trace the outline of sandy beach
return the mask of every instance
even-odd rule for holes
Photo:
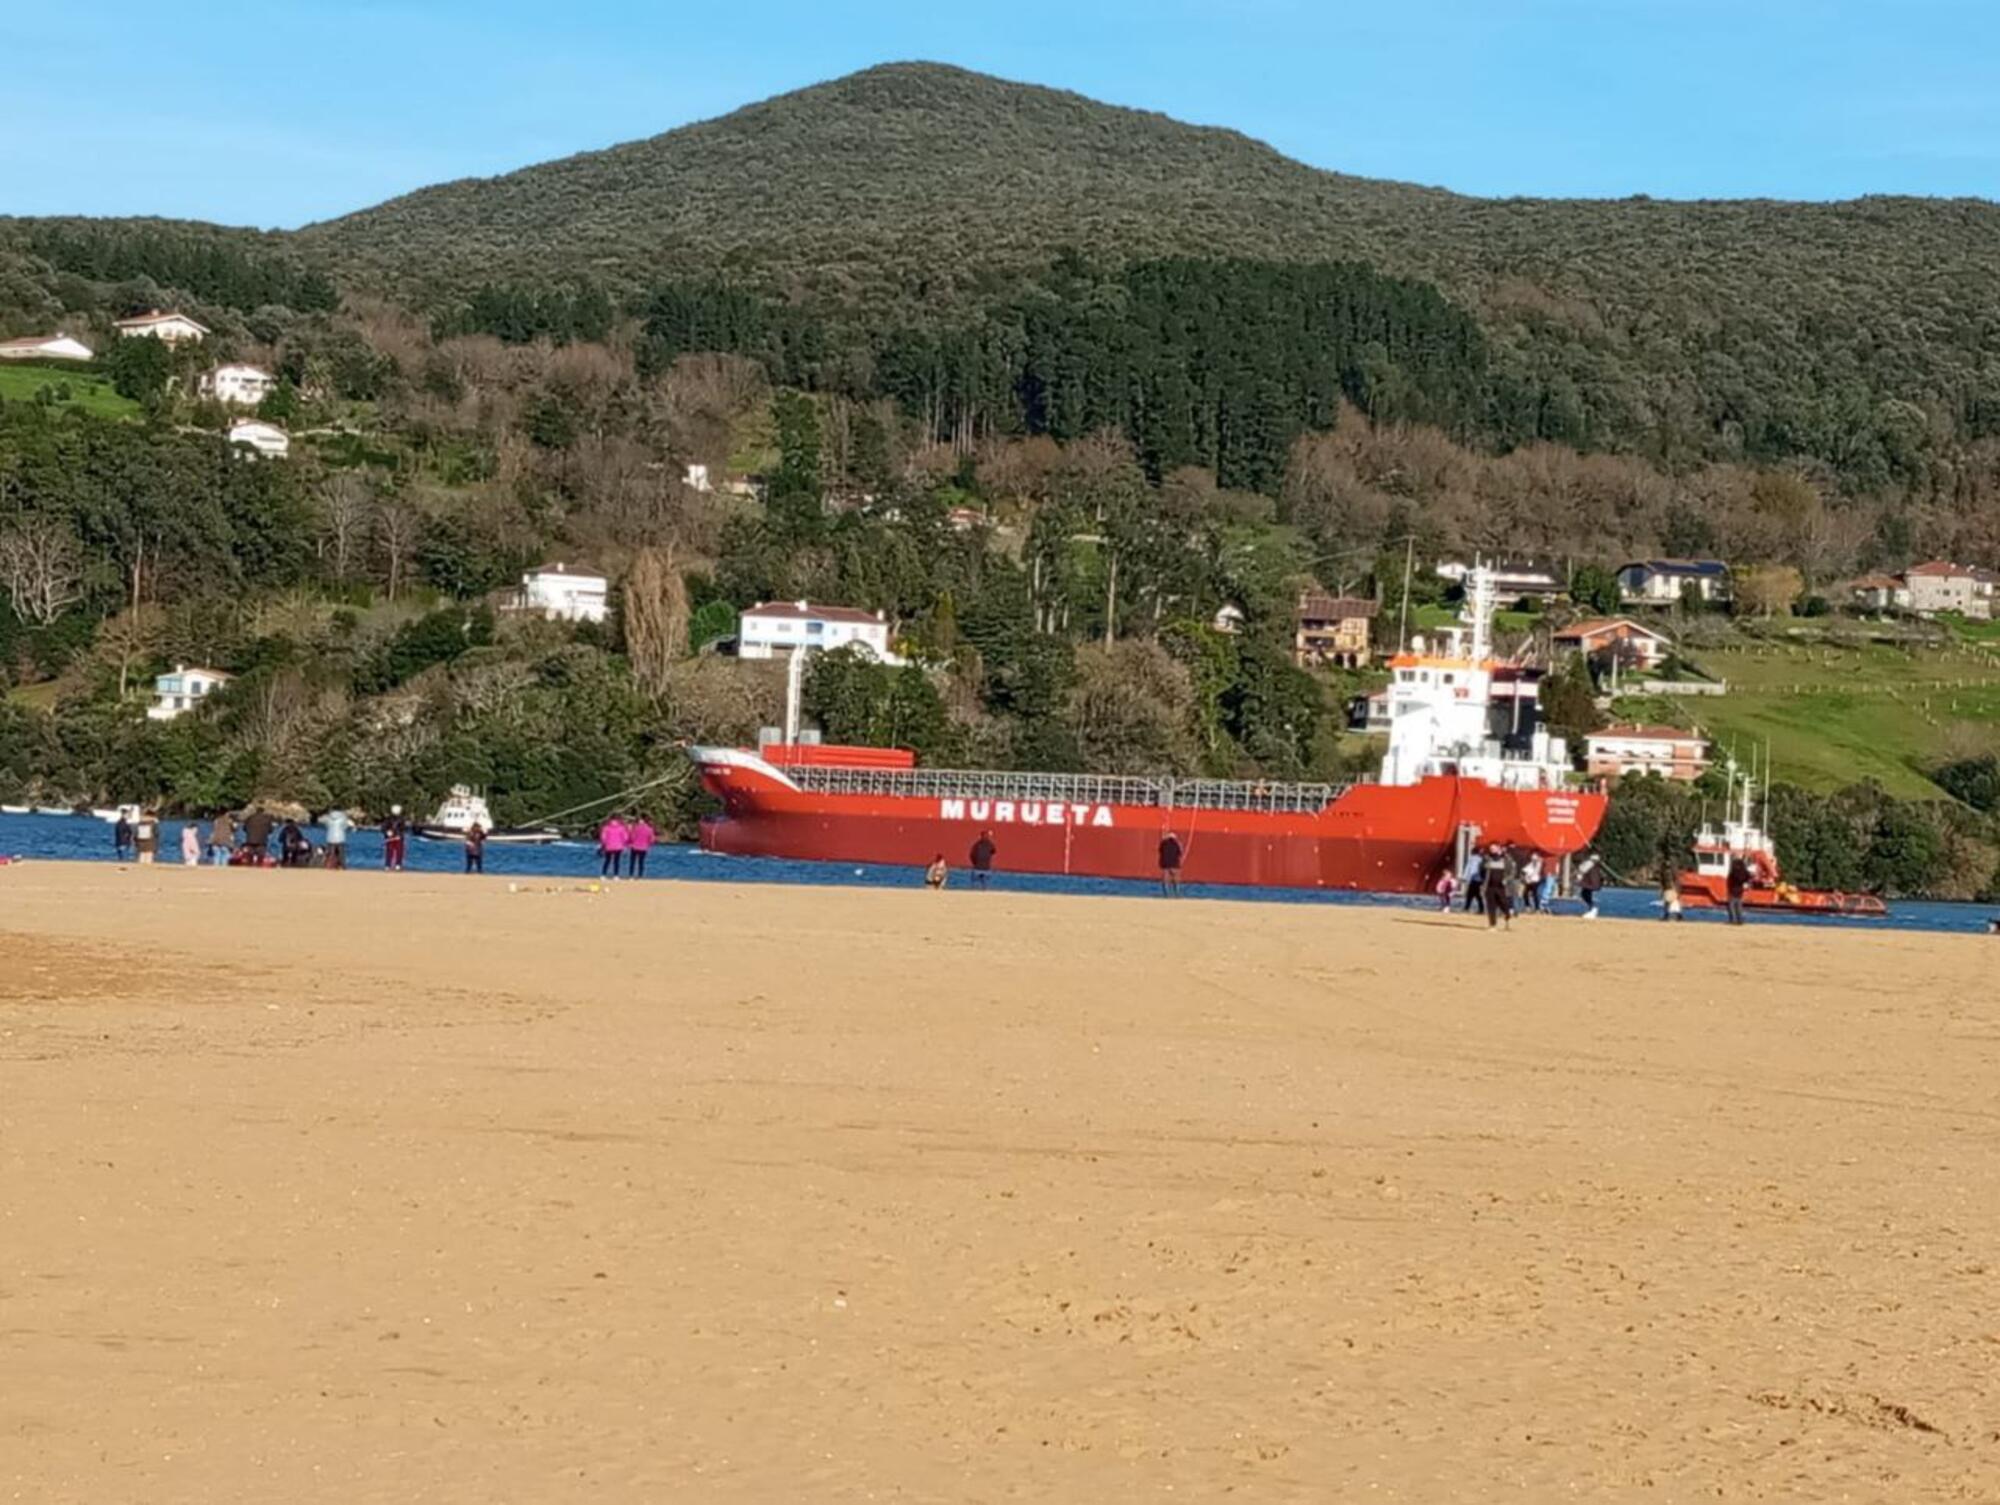
[[[2000,943],[1981,938],[1525,920],[1509,935],[1409,911],[1007,895],[559,882],[30,865],[0,871],[0,1498],[47,1502],[1315,1500],[1990,1500],[2000,1493]]]

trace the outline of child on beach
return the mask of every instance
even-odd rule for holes
[[[1661,897],[1662,921],[1679,921],[1683,919],[1681,898],[1676,878],[1670,873],[1663,882]]]
[[[181,833],[181,851],[183,866],[190,868],[199,867],[202,854],[202,844],[197,821],[190,820],[183,825]]]
[[[1450,913],[1456,885],[1455,876],[1448,870],[1440,874],[1433,890],[1438,900],[1438,906],[1441,913]]]
[[[938,853],[927,868],[925,878],[926,885],[933,890],[942,890],[946,885],[948,874],[947,865],[943,853]]]

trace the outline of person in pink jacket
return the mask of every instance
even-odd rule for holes
[[[644,876],[647,856],[656,839],[655,829],[643,815],[633,817],[627,828],[628,873],[631,878],[640,878]]]
[[[629,830],[621,816],[614,813],[600,826],[599,845],[601,857],[601,877],[615,879],[620,876],[621,864],[629,843]]]

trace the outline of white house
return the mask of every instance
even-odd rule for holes
[[[1699,732],[1660,726],[1616,725],[1588,734],[1586,741],[1586,770],[1594,776],[1613,777],[1633,773],[1656,773],[1670,780],[1689,782],[1697,780],[1709,765],[1708,740]]]
[[[262,368],[244,364],[225,364],[203,374],[200,383],[200,395],[234,406],[256,406],[276,388],[277,379]]]
[[[60,333],[47,336],[34,336],[0,341],[0,360],[19,360],[48,359],[78,361],[90,361],[95,357],[92,349],[73,337]]]
[[[889,627],[883,614],[801,601],[761,603],[742,612],[739,622],[738,657],[763,660],[807,648],[828,650],[854,646],[887,665],[900,665],[903,661],[889,650]]]
[[[522,575],[520,586],[507,606],[511,610],[540,615],[549,620],[602,623],[609,614],[607,576],[557,562],[543,565]]]
[[[152,704],[148,707],[147,715],[150,720],[168,721],[197,708],[206,698],[232,678],[229,674],[216,670],[182,665],[170,673],[157,676]]]
[[[185,314],[153,310],[143,315],[117,321],[115,327],[121,337],[152,337],[172,345],[187,342],[199,342],[211,332],[206,327]]]
[[[231,444],[244,446],[257,454],[272,458],[283,458],[289,455],[289,438],[285,430],[273,424],[255,419],[241,419],[231,424],[227,432],[227,438]]]
[[[1690,586],[1703,602],[1727,601],[1731,593],[1728,565],[1716,560],[1654,559],[1627,563],[1616,573],[1622,601],[1627,604],[1673,605],[1681,601],[1685,590]]]
[[[1511,601],[1525,598],[1550,599],[1566,594],[1569,584],[1567,572],[1558,561],[1530,558],[1484,560],[1485,566],[1493,576],[1496,591],[1500,600]],[[1477,561],[1461,558],[1438,560],[1433,571],[1440,579],[1462,585]]]
[[[1912,566],[1905,575],[1910,610],[1927,617],[1940,613],[1955,613],[1981,620],[1989,619],[1992,613],[1993,585],[1988,572],[1946,561],[1932,561]]]

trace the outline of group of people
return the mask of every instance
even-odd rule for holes
[[[1158,856],[1162,892],[1170,898],[1181,893],[1180,876],[1185,850],[1178,836],[1169,830],[1160,838]],[[990,829],[982,831],[969,850],[968,859],[972,887],[979,890],[989,887],[999,850]],[[950,869],[944,854],[939,851],[926,867],[925,884],[934,891],[947,887]]]
[[[1463,912],[1483,912],[1489,928],[1511,928],[1512,918],[1519,912],[1552,913],[1557,890],[1558,866],[1539,851],[1523,851],[1495,843],[1483,850],[1475,849],[1468,856],[1462,872],[1444,871],[1434,887],[1441,912],[1449,912],[1458,893],[1463,892]],[[1601,863],[1594,855],[1585,858],[1576,873],[1576,890],[1583,904],[1582,918],[1591,919],[1599,915],[1598,898],[1606,877]]]
[[[602,823],[598,835],[601,878],[644,878],[648,855],[657,840],[656,828],[642,815],[613,814]]]

